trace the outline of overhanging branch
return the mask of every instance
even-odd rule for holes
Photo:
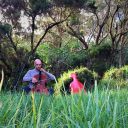
[[[52,23],[46,28],[44,33],[39,40],[34,48],[31,52],[33,54],[36,50],[40,44],[41,42],[44,38],[50,29],[51,29],[55,26],[62,23],[68,19],[70,15],[70,13],[65,19],[54,23]]]

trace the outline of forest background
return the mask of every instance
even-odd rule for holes
[[[0,3],[0,68],[4,70],[5,78],[4,84],[3,88],[8,90],[21,87],[22,85],[22,78],[28,69],[32,68],[33,64],[33,60],[36,58],[40,58],[43,62],[45,66],[45,69],[52,73],[58,78],[65,72],[69,70],[74,70],[75,68],[86,67],[90,70],[96,72],[101,80],[106,72],[112,68],[120,68],[128,64],[128,5],[126,0],[78,0],[60,0],[62,1],[54,0],[1,0]]]

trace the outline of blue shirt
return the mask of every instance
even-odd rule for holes
[[[32,88],[33,88],[32,78],[37,75],[39,75],[39,71],[36,69],[31,69],[33,70],[29,70],[25,75],[23,78],[23,81],[28,82],[29,82],[29,87]],[[45,71],[46,72],[41,71],[41,74],[45,74],[47,76],[47,80],[55,80],[55,76],[54,75],[50,73]]]

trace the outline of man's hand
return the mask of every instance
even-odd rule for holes
[[[46,72],[42,67],[40,70],[41,71]]]
[[[37,79],[33,77],[32,79],[32,83],[35,83],[39,81]]]

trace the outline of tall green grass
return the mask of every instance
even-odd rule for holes
[[[88,128],[86,127],[93,128],[127,128],[128,126],[128,91],[124,89],[122,90],[116,89],[118,90],[98,90],[97,85],[93,93],[88,92],[88,94],[83,93],[79,94],[71,95],[48,96],[41,94],[28,94],[13,92],[14,93],[8,92],[1,92],[0,95],[0,101],[2,105],[0,109],[0,128],[55,128]]]
[[[2,76],[0,82],[0,91],[1,91],[3,83],[4,77],[4,72],[2,68],[1,74],[2,72]]]

